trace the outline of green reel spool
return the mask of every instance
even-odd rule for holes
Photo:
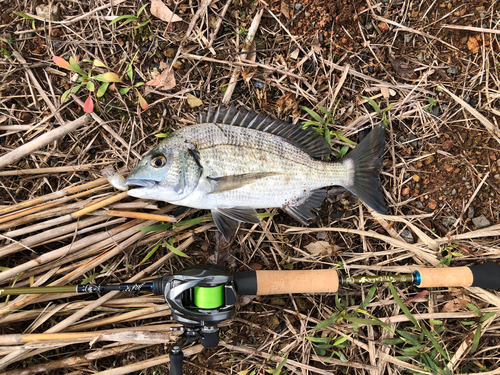
[[[194,286],[194,303],[198,308],[205,309],[214,309],[219,307],[224,304],[224,285],[221,285],[213,287],[204,287]]]

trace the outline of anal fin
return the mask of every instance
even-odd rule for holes
[[[282,208],[291,216],[305,225],[308,225],[309,220],[316,218],[316,213],[320,208],[325,198],[326,198],[327,192],[325,189],[313,190],[310,195],[300,204],[295,206],[286,206]]]
[[[240,222],[247,222],[255,224],[261,223],[255,210],[255,209],[247,207],[234,207],[230,208],[218,208],[211,210],[213,219],[218,229],[223,235],[225,239],[229,242],[237,230]]]

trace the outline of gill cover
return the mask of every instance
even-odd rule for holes
[[[139,186],[128,191],[130,195],[138,198],[153,199],[169,202],[173,202],[183,199],[193,192],[197,185],[202,172],[202,170],[196,150],[178,147],[156,147],[144,157],[129,175],[124,184]]]

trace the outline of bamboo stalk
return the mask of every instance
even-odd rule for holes
[[[99,165],[106,165],[114,163],[112,160],[107,162],[98,162],[91,164],[86,164],[75,166],[68,166],[54,167],[31,169],[24,169],[8,171],[0,171],[0,176],[15,176],[34,175],[56,173],[62,173],[73,172],[84,171],[92,169]]]
[[[74,213],[72,215],[73,218],[77,218],[92,212],[103,207],[121,200],[129,196],[127,192],[123,192],[103,200],[85,208]]]
[[[34,151],[39,149],[54,141],[59,139],[72,132],[88,122],[91,118],[86,113],[85,115],[73,121],[48,132],[25,144],[8,153],[0,158],[0,169],[12,164],[28,155]]]
[[[83,191],[84,190],[93,188],[101,185],[108,184],[107,179],[103,177],[96,180],[80,185],[63,189],[50,194],[45,195],[34,199],[22,202],[17,204],[0,209],[0,216],[9,213],[13,212],[27,208],[46,202]]]
[[[146,220],[162,221],[165,222],[175,223],[176,221],[175,217],[168,215],[161,215],[145,213],[125,211],[106,210],[107,216],[114,216],[128,218],[132,218]]]

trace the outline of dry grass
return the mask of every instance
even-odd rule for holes
[[[144,3],[124,1],[58,4],[63,17],[61,21],[29,21],[13,12],[35,15],[35,3],[16,0],[0,2],[0,174],[0,286],[27,286],[130,282],[172,273],[193,264],[217,263],[233,270],[342,268],[349,276],[410,272],[420,266],[436,266],[451,256],[451,267],[500,260],[499,240],[498,117],[498,4],[494,1],[480,5],[441,0],[419,4],[356,1],[358,13],[349,23],[334,22],[330,34],[313,27],[302,33],[292,31],[298,25],[278,12],[285,6],[292,13],[296,2],[269,3],[181,1],[168,4],[184,21],[170,25],[151,16],[151,23],[134,31],[135,23],[108,25],[116,15],[135,14]],[[340,99],[333,128],[356,142],[358,134],[381,120],[362,95],[389,109],[390,131],[382,176],[390,217],[373,213],[344,191],[331,190],[318,221],[309,227],[300,227],[282,213],[263,219],[261,226],[244,225],[230,244],[224,243],[205,211],[183,211],[170,204],[133,199],[113,189],[99,173],[107,164],[127,173],[156,141],[154,135],[194,123],[198,109],[187,106],[187,93],[201,97],[204,110],[210,101],[232,103],[298,122],[308,117],[298,106],[334,108]],[[424,292],[411,285],[380,286],[343,286],[338,295],[292,295],[273,298],[242,298],[236,317],[221,326],[221,346],[209,351],[197,345],[186,350],[186,367],[191,373],[260,374],[285,362],[282,373],[361,374],[499,372],[498,337],[500,298],[497,292],[474,288],[443,288]],[[7,374],[41,373],[82,374],[168,373],[168,351],[176,332],[170,332],[170,311],[159,296],[111,293],[103,295],[34,295],[11,298],[0,308],[0,372]],[[51,56],[98,59],[124,78],[131,59],[135,81],[149,81],[162,60],[175,68],[176,87],[167,91],[139,88],[150,108],[142,110],[134,95],[108,91],[97,104],[91,119],[83,115],[84,88],[62,105],[59,96],[74,84],[72,75],[54,66]],[[208,219],[155,232],[137,230],[160,222],[181,222],[194,218]],[[311,255],[304,246],[319,240],[328,241],[333,248],[324,255]],[[470,221],[470,206],[488,218],[493,225],[479,230]],[[178,257],[161,245],[149,259],[144,258],[159,243],[170,242],[190,258]],[[309,337],[317,337],[337,346],[316,349]],[[317,331],[313,327],[336,313],[339,319]],[[323,2],[302,1],[309,11]],[[439,113],[433,112],[428,98],[438,101]],[[334,148],[345,144],[335,140]]]

